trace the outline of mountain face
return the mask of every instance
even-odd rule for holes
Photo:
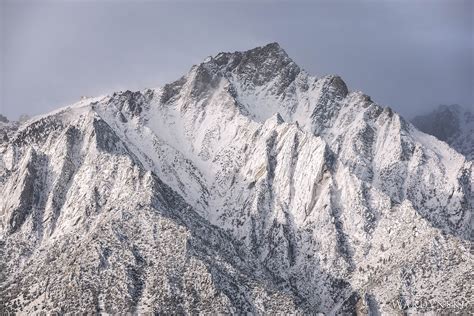
[[[474,160],[474,113],[467,108],[457,105],[441,105],[435,110],[428,114],[417,116],[411,121],[419,130],[432,135],[445,142],[462,154],[466,156],[468,160]]]
[[[361,92],[349,92],[343,80],[336,76],[312,77],[296,65],[275,42],[246,52],[221,53],[192,68],[184,77],[163,87],[135,92],[127,91],[89,99],[26,122],[0,143],[0,310],[11,312],[202,313],[280,313],[369,314],[417,312],[457,313],[472,309],[471,212],[473,208],[473,164],[442,141],[423,133],[390,109],[381,107]]]

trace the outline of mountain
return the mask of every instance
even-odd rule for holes
[[[0,123],[7,123],[10,121],[7,119],[8,118],[0,114]]]
[[[473,206],[473,164],[442,141],[421,132],[391,109],[381,107],[361,92],[350,92],[339,76],[313,77],[296,65],[276,42],[244,52],[220,53],[191,68],[185,76],[161,88],[89,98],[22,124],[9,139],[0,143],[0,309],[10,312],[203,313],[279,313],[370,314],[416,312],[454,313],[468,310],[472,294],[471,213]]]
[[[17,128],[19,127],[20,123],[15,121],[10,121],[4,116],[0,114],[0,140],[2,140],[5,142],[7,142],[10,136],[14,133]]]
[[[465,107],[458,105],[440,105],[438,108],[431,112],[424,115],[420,115],[415,117],[412,122],[419,130],[432,135],[445,142],[462,154],[466,156],[468,160],[474,160],[474,112]]]

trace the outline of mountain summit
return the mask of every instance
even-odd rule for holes
[[[339,76],[314,77],[301,70],[275,42],[246,52],[221,53],[191,68],[185,76],[161,88],[134,92],[126,91],[89,99],[27,121],[0,143],[0,310],[8,312],[175,313],[320,313],[331,314],[364,313],[402,313],[415,306],[418,312],[452,313],[469,309],[473,258],[469,251],[471,211],[473,207],[473,163],[441,141],[420,131],[389,108],[382,108],[361,92],[350,92]]]

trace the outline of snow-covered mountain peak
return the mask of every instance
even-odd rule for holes
[[[270,82],[281,73],[284,75],[297,75],[300,71],[300,69],[281,47],[276,43],[272,43],[259,47],[246,51],[222,52],[214,56],[209,56],[201,63],[193,67],[192,70],[196,70],[201,73],[205,70],[214,74],[220,73],[220,75],[225,76],[229,74],[238,75],[240,80],[245,80],[254,85],[260,86]]]
[[[390,108],[382,108],[361,92],[350,92],[340,76],[313,77],[300,69],[276,43],[245,52],[221,53],[192,68],[186,75],[162,88],[119,92],[103,97],[89,99],[30,120],[0,142],[0,308],[10,311],[32,312],[38,309],[48,312],[91,311],[113,313],[272,313],[345,314],[366,308],[373,314],[394,314],[402,312],[396,303],[435,298],[445,305],[430,306],[423,310],[448,313],[454,310],[444,307],[453,297],[467,299],[472,257],[469,253],[471,211],[473,207],[473,165],[446,144],[419,131]],[[432,254],[443,249],[442,261]]]
[[[236,69],[241,72],[255,71],[264,73],[272,69],[275,71],[279,70],[290,64],[295,68],[299,68],[291,59],[286,52],[282,49],[278,43],[274,42],[263,46],[254,48],[246,51],[224,52],[219,53],[207,61],[207,63],[214,63],[226,71],[231,71]]]

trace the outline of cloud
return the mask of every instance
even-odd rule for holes
[[[298,64],[313,74],[335,73],[341,75],[352,90],[362,90],[381,104],[388,105],[408,116],[442,103],[457,103],[472,106],[473,67],[472,6],[471,1],[395,1],[269,2],[131,2],[91,1],[55,2],[10,1],[2,1],[1,9],[2,31],[1,48],[3,61],[0,82],[2,83],[0,112],[14,119],[22,113],[38,114],[75,101],[82,95],[97,95],[123,89],[137,89],[160,86],[182,75],[194,64],[221,51],[243,50],[277,40]]]

